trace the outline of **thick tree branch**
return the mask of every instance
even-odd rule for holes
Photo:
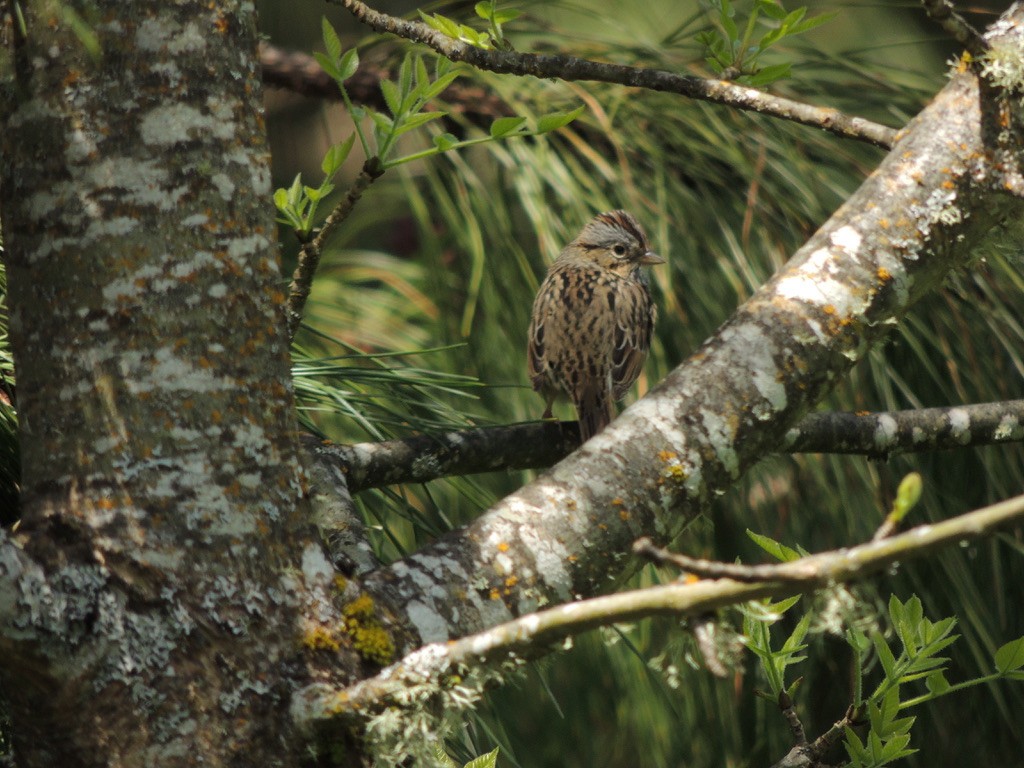
[[[921,557],[943,547],[992,535],[999,528],[1024,521],[1024,496],[1019,496],[952,519],[918,527],[896,536],[847,549],[821,553],[783,564],[758,566],[764,579],[746,583],[727,578],[689,583],[679,582],[566,604],[501,624],[483,632],[451,642],[437,643],[420,648],[375,676],[341,690],[318,684],[303,690],[293,703],[293,714],[307,723],[339,717],[365,717],[387,706],[401,706],[410,689],[427,683],[442,684],[445,678],[482,665],[543,654],[568,638],[595,628],[657,616],[696,616],[717,609],[764,597],[779,598],[812,591],[855,580],[883,571],[894,563]]]
[[[427,46],[453,61],[464,62],[480,69],[501,73],[576,81],[598,81],[679,94],[687,97],[777,117],[826,130],[842,137],[856,139],[887,148],[892,146],[897,130],[861,118],[843,114],[833,109],[817,107],[721,80],[708,79],[658,70],[633,67],[558,55],[545,55],[480,49],[449,37],[418,21],[409,21],[376,11],[359,0],[327,0],[349,10],[356,18],[379,32],[387,32]]]
[[[369,593],[407,619],[409,631],[426,643],[467,636],[550,605],[603,592],[622,569],[622,553],[641,535],[668,538],[716,494],[727,489],[749,467],[781,446],[786,434],[918,299],[941,283],[953,268],[966,266],[975,247],[1024,219],[1024,201],[1006,192],[1003,179],[1020,173],[1024,109],[1012,92],[1024,88],[1005,67],[1002,88],[992,88],[971,70],[954,73],[946,87],[903,131],[896,147],[835,215],[689,359],[603,431],[532,484],[507,497],[465,529],[451,533],[414,554],[369,575],[362,584]],[[989,32],[992,48],[1024,56],[1024,10],[1017,4]]]
[[[550,467],[580,446],[575,422],[541,422],[498,427],[486,427],[347,446],[325,445],[319,450],[333,459],[346,475],[351,493],[371,488],[481,472]],[[867,455],[878,459],[900,454],[1012,443],[1024,440],[1024,399],[971,405],[864,414],[839,412],[809,414],[788,432],[780,450],[790,453],[833,453]]]

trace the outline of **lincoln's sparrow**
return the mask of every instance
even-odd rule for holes
[[[545,418],[550,418],[552,402],[563,393],[572,401],[578,413],[581,439],[585,441],[607,425],[615,415],[613,402],[622,398],[639,375],[649,347],[656,314],[642,266],[664,263],[664,259],[650,251],[646,236],[633,215],[620,210],[597,214],[562,252],[549,269],[534,302],[528,340],[529,371],[534,390],[541,392],[546,400]]]

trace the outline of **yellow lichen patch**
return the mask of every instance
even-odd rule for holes
[[[691,584],[696,583],[700,581],[700,577],[694,574],[686,573],[682,579],[684,584]]]
[[[879,280],[884,281],[888,281],[892,279],[892,275],[887,269],[883,267],[879,267],[876,273]]]
[[[623,506],[625,502],[620,497],[616,497],[610,502],[614,506]]]
[[[378,625],[348,627],[349,621],[345,623],[353,642],[353,647],[362,658],[382,666],[389,664],[394,659],[394,646],[390,637],[386,630]]]
[[[506,542],[501,542],[497,545],[497,549],[501,552],[507,552],[511,546]]]
[[[348,580],[343,575],[339,574],[335,575],[333,581],[335,589],[340,593],[344,591],[348,584]]]
[[[661,461],[666,462],[672,461],[678,459],[678,454],[672,451],[668,450],[663,450],[658,453],[658,457]]]
[[[324,627],[319,626],[315,626],[305,632],[302,638],[302,644],[306,647],[313,650],[326,650],[336,652],[340,649],[340,644],[332,632]]]
[[[489,596],[491,600],[496,600],[500,599],[500,590],[496,587],[492,587],[489,592]]]
[[[619,512],[620,519],[625,522],[629,520],[631,516],[627,510],[623,509]]]
[[[835,306],[831,304],[828,304],[823,307],[823,312],[828,315],[832,315],[836,314],[836,310]]]
[[[353,649],[365,660],[384,666],[393,661],[394,645],[389,634],[376,617],[376,607],[370,595],[363,594],[346,604],[342,610],[344,617],[343,630],[351,638]]]
[[[343,612],[346,617],[355,619],[364,620],[372,618],[374,613],[374,604],[372,598],[365,594],[358,597],[344,607]]]
[[[513,587],[517,584],[518,580],[517,576],[511,575],[506,578],[505,583],[506,587]]]

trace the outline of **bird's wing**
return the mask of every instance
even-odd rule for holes
[[[656,317],[656,308],[651,299],[647,286],[639,282],[624,285],[616,302],[615,315],[614,344],[612,358],[612,382],[614,401],[623,398],[640,374],[648,352]]]

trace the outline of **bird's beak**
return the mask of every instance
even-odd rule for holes
[[[648,250],[637,262],[642,265],[654,265],[666,263],[666,260],[658,255]]]

